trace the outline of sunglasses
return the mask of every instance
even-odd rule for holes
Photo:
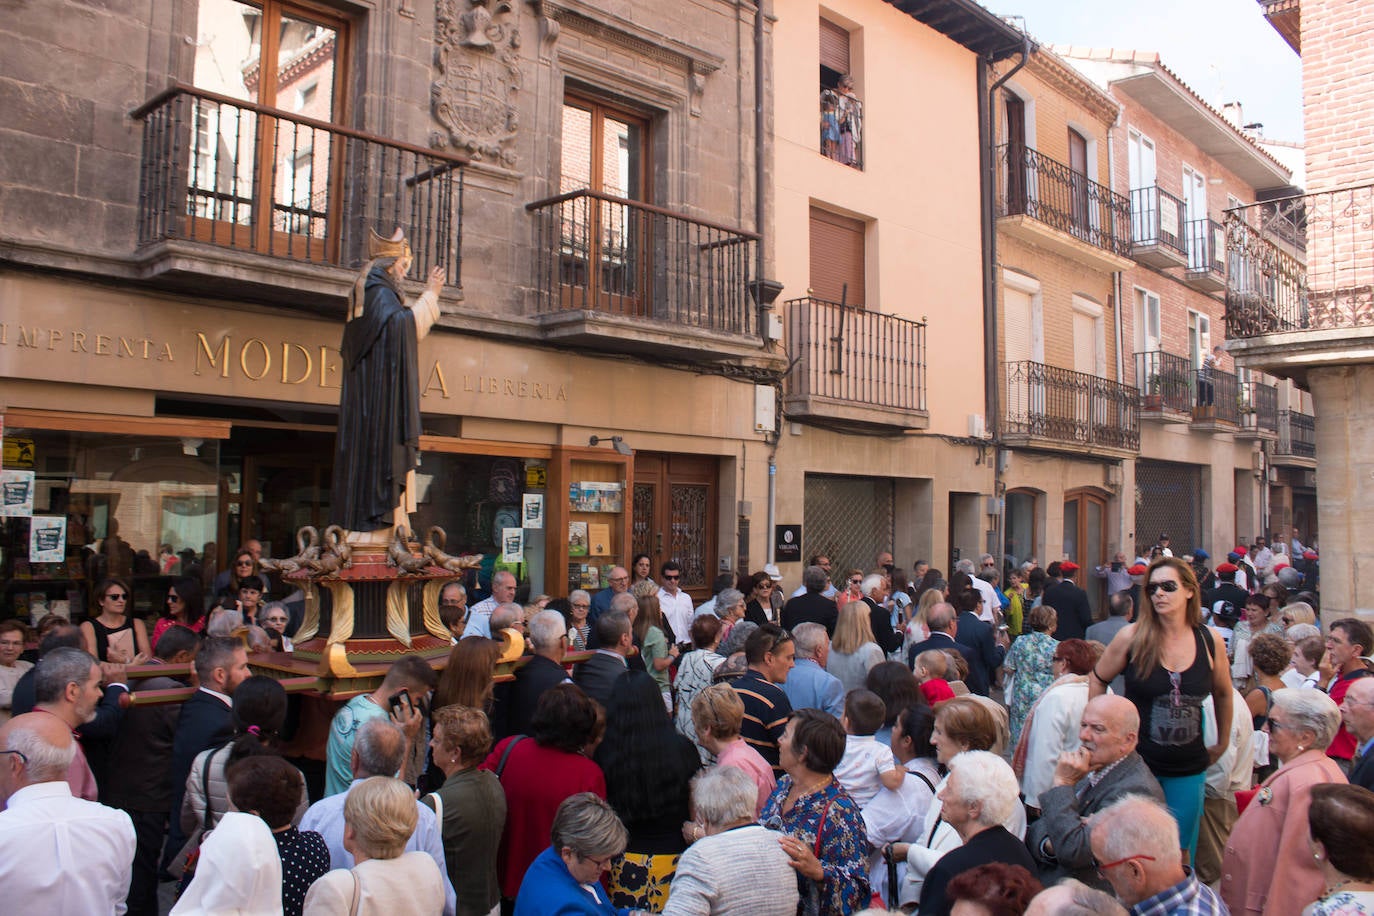
[[[849,585],[861,585],[862,579],[857,578],[853,578],[849,580]]]
[[[677,581],[681,578],[679,574],[664,574],[663,577],[665,580],[672,581]]]
[[[1152,596],[1161,589],[1167,593],[1174,593],[1181,587],[1179,582],[1172,580],[1164,580],[1166,581],[1152,582],[1146,585],[1145,590],[1147,595]]]
[[[104,596],[106,600],[119,601],[123,601],[127,600],[127,595],[123,593],[108,593]]]

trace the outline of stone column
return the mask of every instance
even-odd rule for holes
[[[1369,422],[1369,405],[1374,403],[1374,364],[1310,369],[1307,378],[1316,412],[1317,493],[1321,563],[1321,617],[1327,621],[1352,614],[1374,620],[1374,554],[1366,545],[1374,529],[1374,424]]]

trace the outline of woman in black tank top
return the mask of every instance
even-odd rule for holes
[[[1164,790],[1168,805],[1179,824],[1182,845],[1191,852],[1196,843],[1205,789],[1205,769],[1224,752],[1229,743],[1233,693],[1229,666],[1221,639],[1201,622],[1200,590],[1192,567],[1176,557],[1159,557],[1148,567],[1144,598],[1135,621],[1120,630],[1093,671],[1089,683],[1089,697],[1103,694],[1113,677],[1124,673],[1126,698],[1134,704],[1141,717],[1137,749]],[[1203,738],[1203,704],[1209,695],[1214,699],[1218,744],[1207,748]]]
[[[151,655],[145,623],[134,617],[132,607],[133,595],[127,584],[120,579],[108,579],[99,583],[94,593],[99,612],[80,625],[86,650],[100,661],[130,664],[140,655],[146,658]]]

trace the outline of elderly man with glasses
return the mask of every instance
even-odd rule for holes
[[[1165,916],[1169,914],[1188,914],[1192,916],[1221,916],[1229,912],[1215,892],[1200,882],[1182,862],[1178,826],[1168,809],[1146,797],[1126,797],[1096,814],[1089,822],[1095,869],[1111,886],[1120,901],[1138,916]]]
[[[1374,790],[1374,678],[1361,678],[1351,683],[1340,704],[1341,715],[1345,727],[1356,739],[1356,749],[1348,779],[1351,784]]]

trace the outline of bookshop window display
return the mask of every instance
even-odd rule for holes
[[[459,454],[426,450],[416,473],[417,511],[411,515],[416,537],[423,542],[433,525],[445,530],[446,540],[443,550],[452,555],[483,554],[482,565],[474,582],[471,573],[465,581],[471,593],[475,586],[487,594],[495,571],[506,570],[515,575],[518,584],[517,601],[527,601],[547,591],[545,584],[546,543],[545,538],[546,497],[549,483],[548,459]]]
[[[3,463],[0,468],[0,581],[4,581],[0,618],[19,618],[34,624],[48,612],[82,620],[92,611],[92,590],[103,577],[122,577],[133,590],[132,615],[147,618],[160,612],[168,585],[178,577],[191,576],[207,581],[214,576],[219,502],[218,472],[219,442],[213,439],[14,428],[6,426],[3,435]]]

